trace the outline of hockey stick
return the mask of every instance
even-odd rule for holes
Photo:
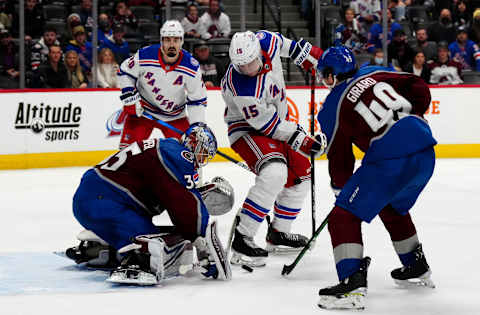
[[[287,275],[291,273],[292,271],[303,257],[307,251],[308,250],[310,249],[312,245],[315,241],[317,237],[327,224],[329,215],[327,215],[327,216],[320,225],[309,240],[305,247],[302,250],[297,256],[293,262],[289,265],[284,265],[281,274],[283,275]]]
[[[315,181],[315,154],[311,153],[310,157],[311,165],[311,206],[312,228],[312,238],[314,234],[316,229],[316,204]],[[315,71],[316,70],[312,69],[311,74],[311,94],[310,111],[311,119],[310,123],[311,135],[314,139],[315,125]]]
[[[164,121],[157,119],[149,114],[144,112],[142,116],[148,119],[152,120],[169,129],[179,134],[179,135],[183,135],[185,133],[184,132],[177,128],[171,125]],[[218,150],[217,149],[217,154],[240,167],[250,172],[252,172],[250,168],[244,163],[240,161],[239,161],[232,157]]]

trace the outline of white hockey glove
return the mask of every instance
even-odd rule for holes
[[[137,90],[132,90],[134,91],[130,91],[126,92],[120,96],[120,98],[123,104],[123,114],[126,115],[130,115],[140,117],[142,116],[144,110],[142,106],[140,101],[141,99],[140,95]]]
[[[310,43],[302,38],[296,43],[296,44],[292,53],[291,57],[296,65],[300,66],[308,72],[311,68],[316,69],[319,60],[322,55],[323,51],[321,48],[314,46]]]
[[[222,215],[228,212],[232,209],[234,202],[234,192],[233,188],[229,182],[225,179],[221,177],[217,176],[212,179],[211,182],[206,183],[198,189],[201,194],[208,211],[210,215],[216,216],[218,215]]]
[[[298,125],[296,130],[288,140],[287,142],[291,147],[295,151],[296,151],[309,158],[312,153],[315,157],[323,154],[327,146],[327,141],[326,136],[322,133],[317,134],[314,138],[308,136],[301,126]]]

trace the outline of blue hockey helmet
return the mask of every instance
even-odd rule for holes
[[[217,141],[215,136],[213,132],[205,123],[198,122],[191,125],[182,136],[181,142],[193,153],[194,157],[194,162],[196,167],[202,167],[206,165],[215,155],[217,150]]]
[[[356,62],[355,57],[352,51],[343,45],[329,47],[322,55],[317,65],[317,73],[322,75],[323,78],[327,78],[330,73],[335,77],[341,77],[338,79],[342,80],[345,79],[345,75],[354,72],[356,69]]]

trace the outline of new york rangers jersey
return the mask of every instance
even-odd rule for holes
[[[287,140],[297,127],[295,123],[288,121],[288,107],[286,97],[286,90],[281,61],[280,57],[291,57],[296,42],[285,37],[280,34],[267,31],[260,31],[255,34],[260,42],[263,64],[263,68],[259,75],[252,77],[241,74],[231,64],[221,82],[222,96],[226,105],[225,115],[224,119],[228,125],[228,136],[231,144],[247,133],[255,130],[269,137],[283,141]]]
[[[129,200],[135,202],[135,208],[144,211],[150,215],[155,215],[163,211],[163,207],[159,202],[167,194],[175,197],[175,189],[187,189],[195,195],[199,209],[197,211],[202,221],[208,222],[208,212],[201,196],[196,187],[198,183],[199,176],[194,166],[194,155],[174,138],[167,139],[151,139],[135,142],[124,149],[111,156],[104,161],[95,166],[95,171],[101,178],[127,194]],[[177,187],[169,187],[169,191],[165,190],[164,180],[167,176],[172,178],[181,185]]]
[[[135,55],[125,60],[120,66],[118,77],[122,93],[126,93],[135,89],[139,92],[144,110],[155,118],[168,121],[186,117],[186,109],[188,105],[188,116],[190,123],[201,121],[205,122],[205,110],[207,103],[206,87],[203,83],[198,61],[186,51],[182,49],[176,63],[172,65],[163,63],[159,44],[139,49]]]
[[[428,86],[421,78],[412,74],[391,72],[386,68],[373,66],[360,69],[354,77],[345,81],[333,88],[327,97],[317,118],[328,141],[327,154],[329,162],[329,170],[333,186],[342,188],[353,173],[355,160],[353,153],[352,144],[356,145],[361,151],[365,152],[363,163],[369,163],[382,160],[400,158],[423,150],[436,144],[428,124],[422,117],[430,105],[431,96]]]

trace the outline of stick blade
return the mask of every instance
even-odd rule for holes
[[[294,266],[292,265],[284,265],[282,269],[281,275],[284,276],[289,275],[293,269]]]

